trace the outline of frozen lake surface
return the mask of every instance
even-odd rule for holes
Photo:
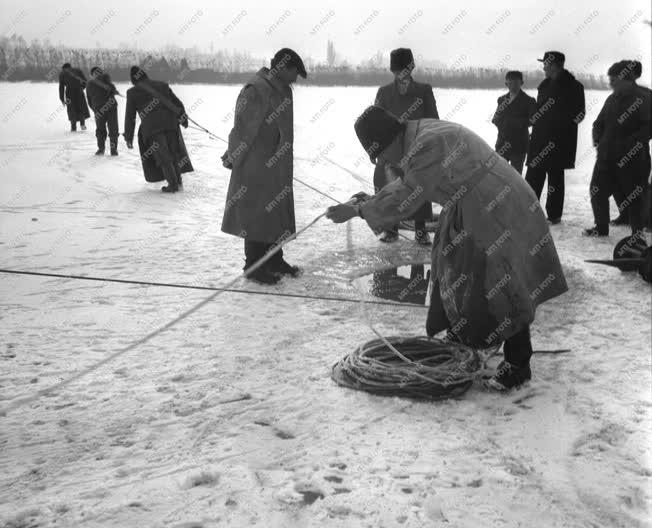
[[[649,526],[652,465],[650,457],[650,288],[636,274],[584,263],[588,258],[610,258],[615,242],[629,233],[616,227],[608,239],[582,239],[580,231],[593,223],[587,191],[594,158],[589,129],[608,92],[586,93],[588,117],[580,127],[577,169],[568,172],[564,222],[552,229],[571,291],[541,307],[532,329],[535,348],[571,348],[571,354],[535,356],[530,386],[507,396],[487,393],[475,386],[460,400],[432,403],[377,397],[337,387],[329,378],[331,365],[358,345],[374,338],[358,303],[224,293],[152,339],[123,353],[119,352],[208,297],[212,292],[0,274],[0,409],[11,408],[0,420],[0,527],[353,527],[626,527]],[[0,84],[0,268],[219,287],[241,273],[243,241],[219,232],[229,175],[219,161],[225,145],[196,130],[183,131],[196,172],[184,176],[184,191],[170,196],[143,180],[138,156],[120,143],[120,157],[95,158],[94,122],[86,132],[71,133],[54,84]],[[342,201],[361,189],[370,192],[372,170],[353,132],[354,119],[374,99],[375,88],[306,88],[295,88],[295,176]],[[379,243],[360,219],[341,227],[323,219],[287,247],[286,259],[303,267],[304,275],[269,288],[243,282],[237,288],[302,295],[362,298],[351,279],[378,269],[428,261],[429,251],[403,239],[389,247]],[[490,120],[499,91],[434,90],[441,117],[465,124],[494,144],[496,132]],[[224,138],[228,135],[238,86],[173,86],[195,120]],[[424,307],[368,305],[370,316],[384,335],[424,335]],[[298,228],[308,224],[332,202],[297,182],[294,187]],[[12,403],[74,376],[78,378],[13,410]],[[367,187],[325,160],[325,156],[361,174],[369,183]],[[119,99],[121,127],[125,99]]]

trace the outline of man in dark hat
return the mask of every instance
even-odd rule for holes
[[[99,67],[96,66],[91,69],[91,78],[86,87],[86,93],[89,106],[93,110],[95,119],[96,127],[97,150],[95,155],[103,155],[105,151],[105,146],[107,134],[109,138],[110,148],[110,153],[113,157],[118,155],[117,147],[119,134],[117,104],[115,97],[118,93],[117,89],[111,81],[110,76]]]
[[[152,182],[166,180],[168,184],[160,189],[167,193],[177,192],[182,184],[181,174],[194,171],[190,161],[180,129],[180,125],[187,129],[188,119],[183,104],[165,82],[150,80],[145,72],[139,66],[133,66],[130,71],[131,82],[134,86],[127,91],[127,97],[125,117],[124,136],[128,148],[132,150],[137,112],[141,121],[138,131],[138,143],[146,181]]]
[[[527,152],[529,141],[529,131],[530,121],[536,110],[536,100],[528,95],[522,90],[523,80],[522,71],[507,71],[505,78],[505,84],[509,90],[507,94],[500,96],[497,101],[497,108],[492,120],[498,129],[498,135],[495,150],[508,161],[517,171],[521,174]]]
[[[90,115],[84,94],[84,90],[87,81],[83,73],[80,69],[72,67],[70,63],[64,63],[59,78],[59,98],[62,104],[66,107],[68,118],[70,122],[72,132],[76,131],[77,122],[79,122],[82,130],[86,130],[85,121]]]
[[[414,58],[411,50],[407,48],[399,48],[391,51],[390,56],[390,69],[394,76],[394,81],[379,88],[376,97],[375,104],[387,110],[403,121],[426,118],[439,118],[436,102],[431,85],[417,82],[411,77],[415,66]],[[432,219],[432,207],[430,203],[424,203],[421,209],[416,212],[413,218],[415,226],[415,240],[422,245],[430,245],[429,235],[425,229],[425,222]],[[377,192],[391,181],[401,176],[400,172],[392,171],[390,166],[382,160],[378,160],[374,172],[374,187]],[[398,226],[393,226],[381,234],[380,241],[385,242],[395,242],[398,238]]]
[[[565,189],[564,169],[574,168],[577,146],[577,134],[578,124],[584,119],[585,113],[584,86],[564,67],[566,55],[557,51],[547,51],[542,59],[545,78],[538,87],[537,109],[532,118],[532,130],[527,159],[526,181],[530,184],[539,198],[547,175],[548,181],[548,195],[546,205],[546,210],[549,222],[557,225],[562,219]]]
[[[641,234],[646,222],[642,213],[642,201],[647,185],[646,181],[650,170],[650,156],[649,143],[652,136],[651,123],[652,102],[650,90],[638,85],[635,80],[641,75],[641,63],[637,61],[622,60],[612,65],[607,72],[613,93],[607,98],[597,118],[593,124],[593,142],[597,149],[597,155],[590,186],[590,194],[595,223],[594,227],[584,230],[583,234],[587,236],[609,236],[609,198],[612,194],[619,197],[621,214],[626,217],[634,235]]]
[[[245,272],[278,243],[295,233],[295,222],[293,190],[293,99],[291,86],[299,76],[306,78],[307,74],[302,60],[296,52],[288,48],[283,48],[276,53],[271,61],[271,68],[263,67],[243,86],[235,106],[234,126],[229,135],[228,147],[222,158],[223,165],[232,171],[227,196],[221,231],[244,239]],[[247,274],[247,278],[263,284],[276,284],[282,275],[297,276],[300,268],[288,264],[283,257],[283,251],[279,250],[262,266]]]
[[[339,224],[357,216],[364,218],[372,229],[382,228],[409,217],[426,202],[439,202],[443,207],[432,253],[432,296],[426,327],[429,336],[447,329],[450,337],[474,348],[488,348],[504,342],[504,360],[488,383],[489,388],[502,391],[517,387],[531,378],[530,359],[532,352],[530,329],[538,305],[567,291],[566,281],[546,219],[539,208],[530,209],[538,199],[523,178],[478,135],[459,124],[436,119],[424,119],[401,122],[385,110],[375,106],[367,109],[355,123],[356,134],[370,157],[383,157],[391,164],[403,167],[404,177],[387,185],[377,194],[360,205],[342,204],[328,208],[327,217]],[[497,200],[496,195],[508,188],[512,200]]]

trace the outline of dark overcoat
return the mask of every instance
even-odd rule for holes
[[[194,170],[182,136],[179,121],[181,116],[185,114],[184,106],[166,82],[144,79],[128,90],[126,95],[127,99],[125,114],[124,137],[126,142],[133,143],[136,120],[137,113],[141,121],[138,131],[138,143],[145,179],[149,182],[162,181],[166,179],[157,163],[156,153],[158,146],[154,136],[160,133],[164,133],[167,139],[168,146],[178,173],[186,173]]]
[[[95,113],[100,112],[104,109],[104,113],[108,109],[116,106],[115,96],[117,92],[116,86],[112,83],[109,75],[105,73],[96,78],[94,77],[89,80],[86,87],[86,94],[89,106]]]
[[[226,156],[232,160],[232,170],[227,195],[222,225],[223,232],[255,241],[271,243],[295,233],[295,221],[293,187],[293,100],[291,88],[270,75],[269,69],[263,67],[243,87],[237,99],[234,120],[234,126],[230,133]]]
[[[538,87],[537,104],[537,109],[532,118],[532,130],[528,152],[527,163],[528,167],[547,169],[563,169],[574,168],[577,148],[577,140],[578,124],[585,118],[585,106],[584,87],[569,71],[563,70],[555,80],[548,78],[544,79]]]
[[[652,105],[651,91],[646,88],[633,84],[622,93],[612,93],[606,100],[592,127],[593,141],[597,149],[598,159],[618,162],[626,158],[628,162],[638,159],[643,160],[649,154],[649,143],[652,133],[651,123]]]
[[[75,122],[87,119],[90,115],[84,92],[87,81],[82,71],[77,68],[72,68],[61,71],[59,78],[59,97],[62,103],[66,104],[67,113],[69,121]]]
[[[375,104],[394,114],[399,120],[403,121],[427,118],[440,118],[431,84],[417,82],[412,79],[405,94],[400,94],[396,81],[390,83],[379,88],[376,97]],[[400,174],[400,171],[387,171],[383,163],[378,163],[374,170],[374,186],[377,191],[387,183],[389,174]],[[430,220],[432,216],[432,207],[430,203],[426,203],[414,213],[413,219],[419,221]]]
[[[491,121],[499,130],[495,150],[505,157],[513,153],[527,154],[529,142],[529,131],[530,121],[537,108],[536,100],[521,90],[511,102],[508,93],[497,98],[497,108]]]

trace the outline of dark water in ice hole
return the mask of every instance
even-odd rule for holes
[[[354,281],[357,288],[376,297],[404,303],[419,304],[425,304],[430,269],[430,265],[409,265],[385,269],[358,278]]]

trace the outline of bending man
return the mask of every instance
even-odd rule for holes
[[[495,390],[509,390],[532,378],[529,363],[532,352],[530,329],[538,305],[565,292],[567,285],[547,223],[535,194],[519,174],[481,138],[461,125],[441,120],[425,119],[401,122],[381,108],[372,105],[359,117],[355,125],[356,134],[373,161],[380,156],[403,169],[405,178],[391,183],[362,205],[342,204],[329,208],[327,216],[338,224],[357,216],[364,218],[372,229],[382,228],[409,217],[426,202],[436,202],[443,206],[432,254],[433,293],[426,328],[429,336],[446,330],[462,343],[479,349],[504,343],[504,360],[488,385]]]

